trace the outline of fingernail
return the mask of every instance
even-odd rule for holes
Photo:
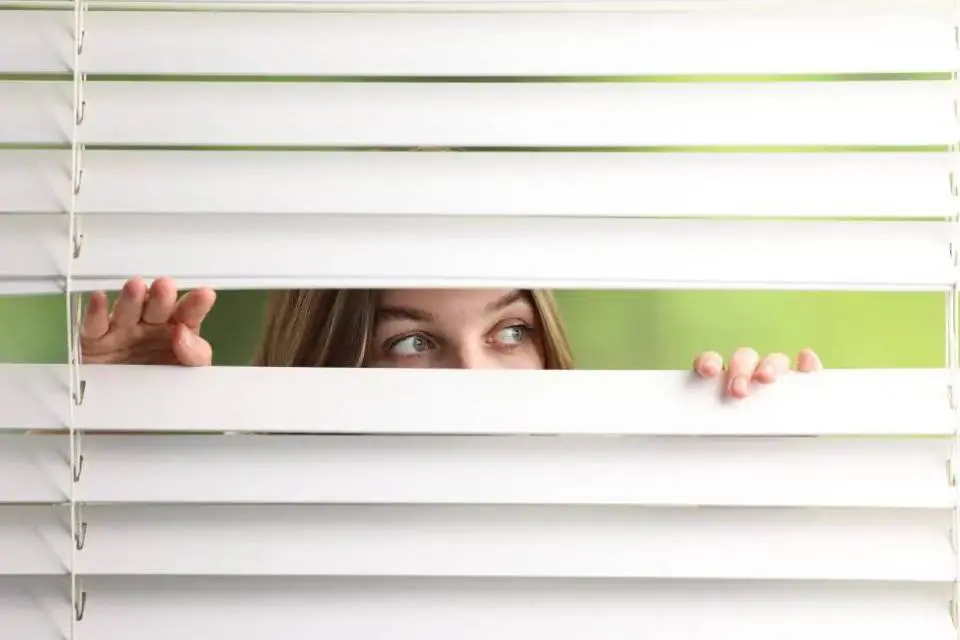
[[[196,341],[196,337],[193,332],[187,329],[183,329],[181,336],[181,341],[184,346],[191,347],[195,345]]]
[[[759,367],[758,372],[761,376],[766,377],[770,377],[774,375],[774,370],[772,366],[768,364],[764,364]]]

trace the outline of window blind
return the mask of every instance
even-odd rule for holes
[[[942,639],[957,638],[958,528],[956,370],[957,12],[951,0],[544,2],[229,2],[80,0],[0,4],[0,294],[64,294],[71,362],[61,365],[0,364],[0,621],[11,638],[82,640],[264,638],[629,638]],[[75,330],[83,292],[116,288],[130,275],[173,276],[181,285],[232,288],[468,286],[616,288],[900,290],[944,292],[946,365],[932,370],[845,370],[783,380],[744,402],[722,402],[717,385],[680,372],[549,371],[514,372],[81,366]]]

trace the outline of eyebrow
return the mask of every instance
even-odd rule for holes
[[[376,324],[389,320],[408,320],[420,322],[431,322],[436,318],[426,310],[410,307],[386,306],[377,309]],[[484,307],[484,313],[489,314],[503,309],[517,302],[526,299],[523,290],[512,290]]]
[[[493,302],[488,304],[484,309],[485,313],[492,313],[503,309],[517,302],[525,299],[525,293],[521,290],[513,290]]]

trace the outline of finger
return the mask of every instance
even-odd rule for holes
[[[159,278],[153,282],[146,298],[142,319],[143,323],[156,325],[165,324],[169,321],[176,305],[177,290],[173,281],[168,278]]]
[[[823,366],[817,354],[812,349],[802,349],[798,355],[797,362],[797,370],[804,373],[816,372],[822,370]]]
[[[182,324],[178,324],[174,330],[173,341],[173,350],[178,362],[186,366],[208,366],[212,364],[212,348],[210,344],[191,329]]]
[[[97,291],[90,295],[85,311],[83,321],[81,328],[80,337],[85,340],[97,340],[101,338],[108,332],[110,323],[109,305],[106,294],[102,291]]]
[[[749,393],[750,383],[759,361],[759,356],[755,350],[751,348],[740,348],[735,351],[730,361],[728,371],[728,393],[736,397],[746,397]]]
[[[201,324],[212,308],[216,300],[216,294],[214,290],[207,288],[202,288],[190,292],[182,297],[175,309],[173,315],[173,321],[183,324],[195,331],[199,330]]]
[[[130,327],[139,323],[142,315],[147,289],[145,282],[140,278],[132,278],[125,283],[115,303],[111,321],[112,327]]]
[[[694,369],[699,375],[709,378],[716,377],[722,373],[723,365],[723,360],[721,355],[714,351],[709,351],[700,354],[694,361]]]
[[[758,366],[754,374],[753,379],[758,382],[765,383],[772,383],[781,375],[789,370],[791,362],[789,357],[785,354],[781,353],[776,353],[768,356],[763,359]]]

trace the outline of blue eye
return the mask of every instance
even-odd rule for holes
[[[403,357],[415,356],[431,348],[431,343],[422,335],[416,334],[401,339],[393,343],[390,347],[390,351],[396,355]]]
[[[514,346],[522,343],[527,336],[529,329],[526,325],[514,325],[513,326],[507,327],[498,332],[497,337],[499,343],[509,346]]]

